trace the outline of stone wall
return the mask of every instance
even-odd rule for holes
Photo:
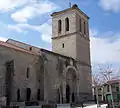
[[[1,95],[5,96],[5,72],[7,75],[6,70],[5,63],[8,61],[14,60],[14,73],[12,81],[11,92],[11,94],[12,98],[11,96],[12,101],[17,101],[17,90],[20,89],[20,101],[25,101],[26,99],[26,89],[27,87],[31,88],[31,100],[34,99],[36,99],[38,86],[35,84],[37,84],[36,73],[37,68],[35,66],[38,61],[39,57],[39,56],[32,55],[25,52],[25,53],[18,51],[15,50],[10,48],[0,46],[0,76],[2,77],[1,79],[3,83],[1,83],[2,86],[0,90],[3,91],[0,93],[2,93]],[[29,76],[28,79],[26,75],[27,71],[27,68],[29,68]]]

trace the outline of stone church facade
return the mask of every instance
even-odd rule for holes
[[[0,97],[7,96],[11,102],[19,102],[36,100],[51,103],[58,103],[62,102],[63,103],[78,102],[82,100],[91,100],[92,96],[91,81],[91,71],[90,52],[89,29],[88,22],[89,24],[89,17],[80,10],[77,5],[73,5],[73,7],[59,12],[55,12],[51,15],[52,17],[52,51],[48,51],[48,50],[32,46],[24,43],[9,39],[5,42],[0,42]]]

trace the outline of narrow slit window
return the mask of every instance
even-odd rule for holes
[[[29,50],[32,51],[32,47],[30,47]]]
[[[64,42],[62,45],[62,48],[64,48]]]
[[[29,72],[30,70],[28,66],[27,70],[26,77],[29,78]]]

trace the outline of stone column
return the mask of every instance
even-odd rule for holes
[[[67,82],[63,81],[63,103],[67,102],[66,101],[66,83]]]
[[[63,88],[63,103],[66,103],[66,67],[64,65],[63,75],[62,73],[63,77],[63,84],[62,82]]]
[[[79,75],[77,75],[76,82],[76,101],[80,100],[79,99],[79,94],[80,90],[79,92],[80,85],[80,81],[79,83],[80,79],[79,81]]]

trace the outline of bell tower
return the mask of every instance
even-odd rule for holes
[[[79,98],[78,100],[83,97],[87,97],[85,95],[85,93],[90,100],[92,95],[91,82],[92,82],[91,77],[91,68],[90,53],[90,49],[89,32],[89,18],[85,13],[80,10],[76,4],[75,3],[72,7],[65,10],[59,12],[55,12],[51,15],[52,17],[52,51],[63,55],[71,57],[77,61],[77,71],[79,79],[78,81],[77,88],[79,96]]]
[[[51,15],[52,17],[52,51],[63,55],[71,57],[79,61],[86,62],[84,63],[90,64],[90,56],[89,33],[89,26],[88,28],[89,17],[84,13],[80,10],[76,4],[75,3],[72,7],[65,10],[59,12],[55,12]]]

